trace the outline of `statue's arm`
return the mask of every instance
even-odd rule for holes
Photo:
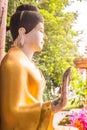
[[[68,68],[65,72],[63,76],[62,86],[61,91],[61,96],[59,98],[52,101],[52,110],[53,112],[57,112],[61,110],[61,108],[62,110],[65,105],[66,105],[68,98],[68,91],[69,87],[68,89],[69,85],[71,72],[71,68]]]

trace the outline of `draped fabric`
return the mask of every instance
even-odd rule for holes
[[[32,63],[30,63],[28,59],[24,53],[17,47],[12,47],[14,48],[11,48],[2,61],[0,68],[0,98],[1,102],[0,106],[1,110],[0,112],[1,124],[1,130],[52,130],[52,118],[53,116],[51,110],[51,104],[50,100],[49,102],[42,103],[41,94],[42,96],[42,91],[44,87],[45,83],[44,80],[42,83],[43,78],[40,76],[39,72]]]

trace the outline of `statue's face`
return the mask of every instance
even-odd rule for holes
[[[34,52],[37,51],[41,51],[43,49],[44,41],[44,24],[42,23],[38,23],[40,24],[37,24],[35,28],[28,33],[24,35],[26,36],[24,37],[25,41],[25,45],[26,43],[29,48],[31,47],[31,50],[32,48]]]

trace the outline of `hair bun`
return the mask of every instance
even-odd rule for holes
[[[16,10],[16,12],[23,11],[39,11],[36,7],[31,4],[23,4],[19,6],[18,6]]]

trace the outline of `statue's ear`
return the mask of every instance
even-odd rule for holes
[[[24,34],[25,34],[26,31],[24,27],[20,27],[18,31],[19,35],[20,36]]]

